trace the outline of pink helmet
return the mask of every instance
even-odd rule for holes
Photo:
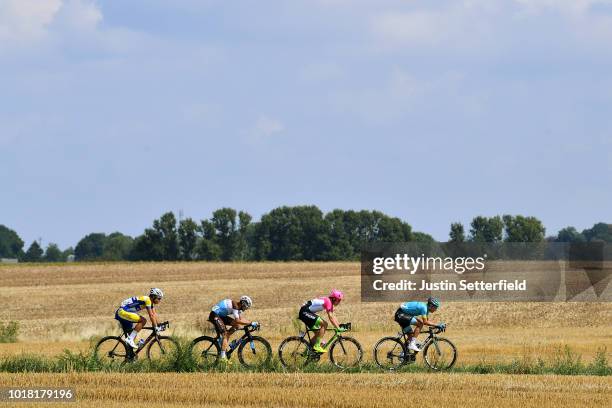
[[[329,296],[330,298],[334,298],[338,300],[342,300],[344,296],[342,291],[335,289],[333,289],[330,294]]]

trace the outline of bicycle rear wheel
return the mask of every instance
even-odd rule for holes
[[[159,336],[158,339],[153,339],[149,344],[147,350],[147,357],[149,360],[166,359],[177,359],[179,351],[179,346],[178,342],[174,339],[170,337],[164,336]]]
[[[285,339],[280,345],[278,352],[281,363],[285,368],[292,369],[297,369],[305,367],[311,360],[311,356],[312,352],[310,344],[302,337],[293,336]]]
[[[94,354],[98,361],[106,365],[114,366],[124,364],[128,359],[128,346],[120,337],[114,336],[108,336],[101,339],[96,345]]]
[[[257,336],[253,336],[250,341],[245,341],[241,343],[238,349],[238,357],[241,364],[248,368],[254,368],[266,365],[270,362],[272,354],[272,350],[268,341],[263,338]]]
[[[406,360],[407,353],[403,344],[397,337],[386,337],[379,340],[376,344],[374,350],[374,358],[377,365],[381,368],[387,370],[396,370],[406,363],[407,359]]]
[[[216,339],[208,336],[204,336],[194,339],[190,348],[190,353],[199,369],[205,369],[213,367],[218,363],[220,351],[220,347]]]
[[[330,359],[338,368],[349,368],[358,366],[362,360],[363,352],[360,343],[356,340],[350,337],[345,337],[341,336],[332,346],[329,352]]]
[[[451,368],[455,364],[457,356],[457,352],[456,348],[452,342],[445,338],[438,337],[428,342],[423,349],[423,355],[426,365],[433,370],[446,370]]]

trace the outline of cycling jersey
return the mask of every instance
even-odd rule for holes
[[[219,302],[212,308],[212,312],[213,312],[220,317],[227,317],[236,319],[240,318],[241,311],[233,308],[233,303],[231,299],[224,299]]]
[[[415,317],[427,317],[428,313],[427,303],[412,301],[414,302],[406,302],[401,304],[400,309],[408,315]]]
[[[138,297],[133,297],[126,299],[121,303],[120,308],[121,309],[127,312],[136,312],[141,310],[146,307],[149,308],[153,308],[154,306],[149,296],[142,296]]]
[[[313,313],[317,313],[323,310],[329,312],[333,312],[333,305],[329,297],[323,297],[319,298],[316,298],[308,301],[302,305],[302,308],[307,308],[307,310]]]

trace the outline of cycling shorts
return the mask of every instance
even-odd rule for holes
[[[298,315],[298,319],[305,323],[306,327],[311,330],[316,330],[320,329],[322,320],[319,316],[309,310],[309,309],[305,304],[300,310]]]
[[[126,333],[130,333],[133,329],[134,323],[138,323],[142,317],[136,313],[125,311],[124,309],[118,308],[115,314],[115,319],[118,320],[122,328]]]
[[[410,326],[417,324],[417,319],[413,316],[406,313],[400,308],[395,312],[394,319],[400,326],[404,332],[410,332],[411,330]]]
[[[218,336],[223,336],[227,334],[227,330],[226,326],[232,325],[232,319],[227,316],[221,316],[217,315],[214,311],[211,311],[209,315],[208,321],[212,323],[215,329],[215,331]]]

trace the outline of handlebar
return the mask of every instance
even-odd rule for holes
[[[344,331],[350,331],[352,327],[351,323],[349,321],[348,323],[344,323],[339,325],[339,328],[344,329]],[[339,331],[338,328],[333,328],[334,331]]]
[[[161,327],[163,331],[164,330],[168,329],[170,326],[170,325],[169,321],[166,321],[159,324],[158,327]],[[147,327],[143,327],[143,329],[148,330],[156,331],[156,327],[150,326],[145,326]]]
[[[252,332],[257,331],[261,329],[261,325],[259,324],[255,327],[250,324],[245,326],[244,325],[243,330],[246,332]]]

